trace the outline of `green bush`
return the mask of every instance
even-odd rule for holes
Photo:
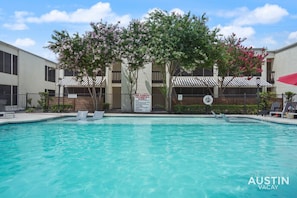
[[[110,106],[110,104],[108,103],[103,103],[103,110],[109,110]]]
[[[27,113],[31,113],[35,111],[35,108],[30,107],[28,108],[27,108],[25,112]]]
[[[73,106],[69,104],[62,104],[58,105],[52,105],[51,107],[51,111],[54,112],[59,112],[60,109],[60,112],[68,112],[72,110],[73,108]]]
[[[174,112],[176,113],[195,114],[202,114],[209,113],[212,111],[213,111],[218,114],[220,113],[229,114],[256,114],[257,112],[257,105],[246,105],[244,108],[244,105],[229,105],[225,104],[223,105],[214,105],[210,106],[204,105],[175,105],[174,108]]]
[[[48,111],[49,97],[49,93],[47,92],[39,92],[40,100],[38,100],[38,103],[41,108],[42,108],[43,112],[47,112]]]

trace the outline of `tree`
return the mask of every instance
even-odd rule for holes
[[[137,93],[138,86],[137,85],[139,69],[144,67],[145,63],[149,62],[148,52],[147,47],[149,39],[149,35],[145,23],[138,20],[132,20],[127,27],[122,27],[121,38],[121,42],[120,53],[122,58],[126,61],[128,65],[128,69],[126,75],[126,77],[129,83],[128,86],[130,101],[131,112],[133,110],[133,94]]]
[[[271,106],[276,97],[276,93],[274,92],[261,92],[260,95],[260,109],[264,110],[268,110],[269,108],[269,106]]]
[[[164,11],[157,10],[149,14],[147,21],[151,37],[149,45],[150,51],[150,56],[153,60],[155,62],[162,67],[161,70],[163,73],[163,79],[166,97],[166,106],[168,111],[171,111],[172,92],[173,84],[175,80],[175,76],[179,69],[192,70],[198,67],[212,67],[216,58],[211,57],[214,55],[213,47],[217,40],[217,29],[211,31],[206,25],[207,19],[205,15],[198,17],[189,13],[182,15],[174,13],[170,14]],[[166,73],[169,74],[166,79]],[[167,82],[166,84],[165,78]]]
[[[77,33],[72,36],[71,37],[67,31],[53,31],[52,40],[47,47],[57,54],[58,54],[59,68],[75,71],[77,80],[81,82],[86,81],[88,86],[87,87],[92,99],[94,110],[98,110],[102,95],[102,84],[104,79],[106,67],[118,58],[118,45],[120,32],[117,23],[116,25],[104,23],[102,21],[98,23],[91,23],[92,31],[87,32],[81,36]],[[100,87],[98,100],[97,98],[96,83],[98,73],[101,75],[101,82],[99,82]]]
[[[97,72],[100,72],[101,76],[100,88],[99,95],[99,105],[102,95],[102,85],[105,75],[106,67],[110,66],[114,62],[119,61],[119,54],[120,32],[118,24],[109,24],[101,22],[97,23],[91,23],[91,28],[92,26],[93,31],[87,32],[86,35],[88,42],[88,53],[90,57],[89,61],[91,62],[88,67],[87,71],[95,76]],[[93,85],[94,93],[96,91]],[[94,83],[94,77],[93,80]]]
[[[285,93],[286,102],[293,102],[293,99],[296,94],[294,92],[288,91],[286,92]]]
[[[247,39],[237,38],[233,32],[233,34],[225,38],[218,43],[218,47],[221,52],[217,60],[218,74],[220,77],[219,83],[220,93],[223,94],[226,88],[232,80],[236,77],[243,76],[247,76],[249,80],[250,78],[262,71],[261,67],[263,62],[265,58],[268,54],[266,52],[263,48],[258,55],[252,47],[246,47],[241,44]],[[232,76],[228,82],[224,83],[227,76]]]

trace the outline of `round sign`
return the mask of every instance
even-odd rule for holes
[[[213,102],[213,97],[210,95],[205,95],[203,98],[203,103],[206,105],[211,105]]]

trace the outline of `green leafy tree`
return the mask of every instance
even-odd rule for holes
[[[43,111],[43,112],[47,112],[49,107],[49,93],[47,92],[39,92],[40,99],[37,101],[39,105]]]
[[[285,93],[286,102],[293,102],[293,98],[296,94],[294,92],[288,91],[286,92]]]
[[[260,95],[260,109],[264,110],[268,110],[269,108],[272,104],[276,97],[276,93],[274,92],[261,92]]]
[[[149,45],[150,51],[150,56],[157,65],[160,65],[163,73],[163,82],[165,82],[163,89],[166,95],[166,106],[168,111],[171,111],[172,91],[173,85],[177,74],[179,70],[193,70],[198,67],[212,67],[216,59],[216,54],[214,45],[217,41],[217,30],[211,30],[206,26],[207,19],[205,15],[198,17],[189,13],[181,15],[174,13],[169,13],[165,11],[157,10],[149,14],[147,21],[151,37]]]

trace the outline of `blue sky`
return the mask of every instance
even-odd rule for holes
[[[209,19],[208,26],[211,28],[219,27],[223,35],[229,35],[233,32],[239,36],[247,38],[243,45],[257,47],[264,47],[270,50],[278,49],[290,44],[297,42],[297,0],[222,0],[159,0],[111,0],[107,1],[89,0],[29,0],[25,1],[15,0],[0,0],[0,40],[51,60],[56,60],[55,55],[43,47],[51,40],[51,36],[54,30],[66,30],[70,33],[80,32],[81,34],[90,29],[89,23],[103,20],[111,22],[121,21],[122,26],[128,23],[132,19],[140,19],[146,16],[146,14],[155,9],[159,9],[184,13],[190,12],[200,17],[204,12]]]

